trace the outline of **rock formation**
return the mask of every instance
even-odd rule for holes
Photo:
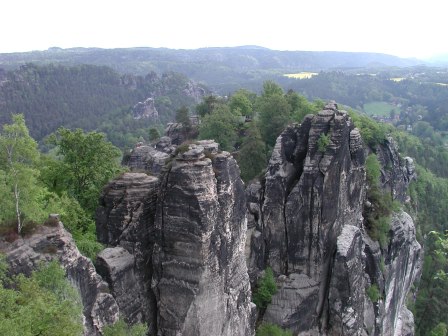
[[[139,119],[147,119],[149,118],[153,119],[157,119],[159,115],[154,103],[154,98],[150,97],[143,102],[139,102],[132,107],[133,118],[138,120]]]
[[[204,147],[200,145],[191,145],[187,151],[178,155],[172,162],[170,168],[163,177],[156,218],[156,230],[158,235],[153,257],[154,267],[156,271],[153,284],[158,301],[158,326],[160,335],[252,335],[251,314],[252,309],[249,280],[245,263],[244,251],[246,226],[244,190],[236,162],[228,152],[215,153],[212,147],[207,159]]]
[[[97,212],[97,235],[100,242],[110,246],[99,254],[97,264],[98,271],[109,284],[110,291],[116,299],[122,315],[128,323],[147,322],[151,331],[155,330],[156,309],[155,298],[151,289],[152,267],[148,264],[151,257],[154,241],[154,217],[157,195],[159,191],[159,182],[158,178],[141,173],[126,173],[107,185],[104,189]]]
[[[404,303],[407,294],[420,266],[420,247],[415,238],[415,231],[411,218],[405,214],[396,214],[391,224],[389,247],[383,249],[366,234],[363,224],[363,206],[365,199],[365,156],[361,137],[347,113],[338,109],[336,104],[331,103],[315,116],[306,116],[302,124],[289,126],[277,139],[264,180],[260,183],[249,186],[247,190],[250,240],[248,259],[249,273],[254,284],[259,272],[269,265],[277,276],[278,290],[262,318],[266,322],[274,323],[300,334],[331,335],[394,335],[399,327],[400,318],[406,314]],[[383,171],[383,184],[397,199],[404,200],[406,187],[413,175],[411,160],[401,161],[393,143],[390,139],[379,151],[380,162],[390,165],[388,175]],[[375,283],[384,299],[374,303],[367,297],[366,290]]]
[[[382,167],[382,172],[381,176],[383,188],[389,191],[394,199],[404,202],[406,201],[406,191],[409,184],[412,180],[416,178],[415,165],[414,167],[413,159],[408,157],[402,158],[399,155],[397,145],[392,137],[387,137],[385,143],[376,147],[377,156]]]
[[[111,292],[119,305],[120,311],[129,322],[148,321],[152,332],[161,335],[252,335],[254,330],[250,287],[245,260],[246,215],[244,189],[236,162],[228,152],[218,152],[218,145],[212,141],[199,141],[173,156],[159,178],[137,173],[127,173],[109,184],[104,190],[97,216],[97,230],[100,241],[111,246],[98,255],[98,270],[108,282]]]
[[[116,322],[119,317],[119,309],[116,301],[109,291],[108,285],[96,272],[93,264],[89,259],[80,254],[70,234],[64,228],[61,222],[55,227],[41,226],[31,237],[21,238],[10,244],[0,239],[0,252],[5,253],[10,272],[17,274],[22,273],[30,276],[32,271],[36,270],[41,262],[47,262],[53,260],[58,260],[67,273],[67,277],[78,290],[81,296],[83,308],[85,336],[101,335],[102,327]]]
[[[412,315],[405,306],[405,299],[421,269],[421,249],[415,237],[415,227],[409,215],[401,211],[392,215],[387,244],[382,246],[368,235],[364,227],[363,208],[366,203],[365,150],[361,136],[346,112],[340,111],[335,103],[330,103],[319,114],[306,116],[302,123],[289,126],[277,139],[264,179],[244,188],[236,162],[228,152],[220,152],[215,141],[203,140],[177,147],[182,141],[178,123],[169,125],[166,133],[174,138],[163,137],[156,145],[136,147],[129,164],[133,172],[123,174],[104,187],[97,213],[97,238],[107,246],[97,257],[96,272],[90,261],[79,254],[70,236],[60,225],[55,228],[42,227],[37,235],[9,244],[1,243],[15,272],[29,273],[40,260],[58,259],[66,269],[69,278],[79,289],[83,297],[86,331],[92,335],[99,334],[104,325],[117,320],[119,314],[129,323],[145,322],[153,336],[253,336],[256,314],[251,298],[251,285],[255,288],[258,277],[266,267],[271,267],[275,274],[278,290],[264,312],[260,311],[259,320],[276,324],[293,331],[295,335],[411,335],[413,331]],[[375,149],[382,166],[382,187],[398,200],[406,202],[406,187],[415,174],[412,158],[401,159],[391,138]],[[370,294],[373,288],[378,289],[377,298]],[[150,176],[138,170],[157,175]]]
[[[127,164],[132,172],[145,172],[153,174],[159,174],[165,164],[165,162],[169,157],[169,153],[164,152],[150,145],[137,145],[132,151],[130,155],[129,160]]]

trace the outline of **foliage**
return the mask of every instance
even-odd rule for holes
[[[320,152],[324,154],[330,142],[330,136],[323,133],[322,133],[319,138],[317,142],[318,150]]]
[[[93,214],[96,208],[98,198],[103,186],[112,178],[120,172],[119,160],[120,152],[117,148],[107,141],[104,134],[95,132],[84,133],[81,129],[71,130],[61,127],[55,134],[50,137],[49,142],[57,147],[57,152],[61,157],[58,167],[59,174],[53,176],[51,183],[48,184],[50,190],[58,191],[62,189],[67,191],[69,195],[73,195],[83,208],[90,213]],[[59,182],[63,186],[58,186]]]
[[[265,309],[272,299],[272,295],[274,295],[277,291],[277,287],[275,281],[274,275],[272,269],[268,267],[265,269],[264,274],[259,280],[256,288],[253,294],[253,301],[256,305],[261,310]]]
[[[39,153],[37,149],[37,143],[30,137],[23,115],[13,115],[13,123],[3,125],[3,129],[0,135],[0,190],[4,196],[1,201],[2,209],[0,216],[1,223],[14,218],[17,224],[17,232],[20,233],[24,224],[25,219],[43,220],[43,216],[41,207],[44,190],[36,186],[36,182],[39,172],[36,168],[37,163],[39,159]]]
[[[237,136],[236,129],[237,129],[238,121],[236,117],[231,112],[229,108],[225,105],[218,105],[213,112],[206,114],[202,120],[199,130],[199,139],[213,139],[220,144],[220,148],[223,150],[231,151],[236,140]]]
[[[124,320],[121,319],[112,325],[106,326],[103,331],[103,335],[106,336],[145,336],[147,333],[148,329],[146,325],[142,324],[136,324],[132,326],[128,326],[124,321]]]
[[[378,302],[382,297],[377,284],[373,284],[366,289],[366,293],[370,300],[374,303]]]
[[[176,113],[176,122],[181,123],[182,123],[184,128],[189,129],[191,126],[191,122],[189,116],[189,109],[185,106],[183,106],[177,110]]]
[[[234,114],[239,115],[250,117],[254,116],[253,115],[253,105],[251,99],[250,101],[251,93],[246,91],[247,90],[238,90],[232,95],[230,99],[229,106],[231,110]]]
[[[350,115],[355,125],[360,131],[364,143],[373,149],[378,145],[384,143],[387,133],[390,128],[385,124],[381,124],[375,121],[364,115],[362,115],[352,111],[350,111]]]
[[[158,130],[156,130],[158,129],[153,127],[149,129],[149,138],[150,142],[152,142],[158,140],[160,138],[160,134]]]
[[[399,205],[392,198],[391,194],[381,190],[379,179],[381,175],[380,164],[375,154],[370,154],[366,160],[366,173],[368,186],[367,193],[367,199],[370,201],[371,205],[370,209],[365,209],[364,215],[366,219],[366,224],[368,232],[372,239],[377,240],[382,248],[385,248],[388,242],[388,235],[390,227],[390,217],[393,211],[399,211]]]
[[[31,336],[37,335],[53,336],[67,336],[82,335],[83,331],[82,322],[82,308],[78,294],[65,278],[65,273],[55,261],[46,266],[42,267],[28,278],[22,275],[8,279],[9,282],[14,283],[14,288],[6,288],[0,285],[0,335]]]
[[[265,168],[267,163],[266,148],[264,143],[261,138],[260,132],[254,123],[251,123],[247,136],[245,138],[238,155],[238,163],[241,170],[241,176],[243,181],[247,182],[251,180],[261,173]]]
[[[202,102],[196,106],[196,110],[197,114],[201,117],[205,117],[208,114],[212,113],[212,112],[217,105],[219,105],[219,101],[217,97],[213,95],[209,95],[209,96],[204,97]]]
[[[278,326],[273,324],[267,323],[263,323],[258,327],[256,332],[256,336],[292,336],[292,332],[290,331],[284,330]]]
[[[416,335],[426,335],[433,331],[437,331],[440,323],[448,324],[448,315],[447,306],[445,298],[448,293],[448,278],[447,274],[448,270],[448,235],[439,233],[440,232],[432,231],[428,234],[426,243],[427,251],[425,255],[421,279],[419,289],[419,294],[415,303],[416,319]]]
[[[281,94],[265,94],[261,96],[259,103],[259,126],[262,137],[268,146],[274,146],[277,138],[291,119],[291,108],[285,96]],[[270,88],[272,91],[277,92],[271,88]]]
[[[153,72],[148,74],[148,67],[145,68],[144,76],[122,75],[110,68],[104,66],[84,65],[65,66],[61,65],[44,65],[26,64],[13,71],[7,72],[0,88],[0,101],[2,105],[0,112],[0,125],[9,122],[9,114],[19,111],[25,115],[31,135],[40,142],[48,135],[54,132],[62,125],[70,129],[81,128],[87,131],[98,130],[107,134],[110,141],[121,148],[132,146],[140,136],[148,137],[148,128],[174,120],[175,111],[183,105],[190,107],[195,103],[195,98],[184,91],[190,82],[185,76],[169,72],[169,68],[158,73],[164,73],[160,76]],[[137,103],[145,100],[151,95],[156,95],[155,106],[159,115],[158,119],[134,119],[131,107]]]
[[[432,336],[446,336],[448,332],[448,327],[446,323],[440,322],[437,326],[432,329],[429,335]]]

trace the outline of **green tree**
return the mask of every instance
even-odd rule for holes
[[[431,330],[430,335],[431,336],[447,336],[448,330],[447,324],[440,322],[435,328]]]
[[[263,139],[269,146],[273,146],[277,138],[291,119],[291,107],[285,97],[279,94],[270,94],[261,97],[259,109],[260,114],[259,117],[259,125],[261,134]]]
[[[16,277],[0,276],[3,281],[0,287],[0,334],[14,336],[33,336],[37,335],[48,336],[71,336],[82,335],[83,331],[82,320],[82,308],[79,295],[65,278],[65,273],[55,261],[32,273],[30,278],[20,275]],[[6,288],[5,282],[14,286]],[[4,261],[0,269],[4,272]]]
[[[445,298],[448,294],[448,233],[443,234],[432,230],[427,236],[426,247],[427,251],[425,254],[423,267],[418,296],[415,305],[416,317],[415,322],[417,335],[427,335],[433,332],[443,332],[443,324],[448,323],[448,315],[447,304]]]
[[[196,111],[199,116],[203,117],[211,113],[214,109],[219,103],[217,97],[213,95],[209,95],[209,96],[204,97],[202,102],[196,106]]]
[[[258,282],[257,287],[253,294],[253,302],[257,305],[258,309],[265,309],[272,299],[272,295],[274,295],[277,291],[277,287],[275,281],[274,275],[272,269],[268,267],[265,271],[264,275],[260,278]]]
[[[3,129],[0,135],[0,165],[2,181],[0,183],[0,188],[7,192],[1,198],[8,198],[3,202],[2,213],[3,221],[11,216],[11,206],[13,203],[14,211],[14,216],[17,223],[17,232],[21,233],[23,225],[23,219],[25,216],[32,217],[38,213],[39,207],[37,204],[40,196],[38,191],[35,187],[36,182],[39,172],[35,169],[35,165],[39,158],[39,153],[37,149],[37,143],[30,136],[22,114],[12,116],[13,123],[3,125]]]
[[[328,146],[330,142],[330,136],[323,133],[322,133],[319,138],[317,142],[318,147],[318,151],[322,153],[325,153]]]
[[[57,152],[61,157],[60,165],[58,170],[63,175],[57,176],[53,176],[53,181],[60,180],[60,176],[62,176],[63,189],[75,197],[84,209],[93,214],[96,208],[98,198],[103,186],[112,178],[120,172],[119,159],[121,154],[119,150],[107,141],[104,134],[96,132],[90,132],[86,133],[79,128],[73,131],[65,128],[59,128],[57,132],[50,137],[50,143],[57,146]]]
[[[292,332],[290,331],[284,330],[278,326],[273,324],[267,323],[262,323],[258,328],[256,332],[256,336],[292,336]]]
[[[155,128],[153,127],[149,129],[149,138],[150,142],[152,142],[158,140],[160,138],[160,134],[158,130]]]
[[[191,122],[189,116],[189,109],[185,106],[183,106],[177,110],[176,113],[176,122],[181,123],[182,123],[184,128],[189,129],[191,126]]]
[[[231,96],[229,105],[231,110],[234,114],[239,115],[250,117],[254,116],[253,115],[253,108],[252,103],[244,90],[240,90],[236,92]]]
[[[267,161],[266,152],[266,147],[263,141],[262,141],[260,133],[254,122],[252,122],[249,128],[247,136],[245,138],[238,155],[238,163],[241,170],[241,176],[244,181],[247,182],[254,178],[261,173],[266,166]]]
[[[282,96],[283,94],[283,89],[276,83],[270,80],[263,82],[263,86],[262,97],[277,96]]]
[[[199,129],[199,139],[213,139],[220,144],[221,149],[231,151],[237,136],[236,131],[238,120],[231,112],[227,105],[218,105],[212,113],[205,115]]]
[[[115,324],[105,327],[103,331],[103,335],[106,336],[145,336],[147,333],[148,329],[146,325],[139,323],[141,324],[136,324],[132,326],[128,326],[122,319],[118,320]]]

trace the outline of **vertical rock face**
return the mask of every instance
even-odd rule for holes
[[[316,116],[307,116],[302,124],[288,127],[278,138],[268,167],[264,189],[260,193],[261,214],[257,216],[259,232],[255,231],[251,238],[254,248],[264,252],[264,267],[270,266],[276,274],[288,275],[287,280],[273,300],[273,304],[267,310],[265,319],[296,331],[302,331],[319,326],[324,327],[327,321],[329,283],[330,284],[333,258],[337,248],[337,238],[341,233],[344,225],[361,226],[365,176],[362,143],[358,132],[354,127],[347,113],[337,110],[336,104],[330,104]],[[285,302],[282,297],[290,301],[287,292],[301,298],[296,302]],[[273,313],[293,304],[288,315]],[[256,265],[250,263],[251,275],[260,264],[259,258]],[[256,245],[255,242],[259,236],[263,237]],[[304,295],[303,286],[307,288]]]
[[[100,242],[110,246],[99,254],[97,262],[97,270],[109,284],[110,291],[116,299],[122,315],[128,323],[147,322],[151,331],[155,332],[156,310],[155,298],[150,286],[152,274],[151,259],[154,240],[154,218],[159,182],[158,178],[141,173],[126,173],[107,185],[104,189],[97,212],[97,235]]]
[[[135,119],[146,119],[150,118],[153,119],[157,119],[158,117],[158,112],[155,106],[154,102],[154,98],[150,97],[143,102],[139,102],[133,106],[132,111],[134,120]]]
[[[366,285],[364,274],[365,270],[364,242],[361,231],[357,226],[346,225],[337,239],[337,249],[332,268],[332,273],[330,281],[330,288],[328,296],[329,306],[329,325],[334,335],[358,335],[363,328],[364,315],[363,317],[365,293],[364,289]]]
[[[119,308],[114,298],[109,292],[107,284],[96,272],[92,262],[87,258],[81,255],[76,246],[71,236],[63,227],[60,222],[57,227],[40,227],[37,232],[30,237],[26,238],[20,238],[11,244],[0,240],[0,252],[5,253],[9,264],[9,270],[14,274],[22,273],[30,275],[32,271],[36,270],[41,262],[45,262],[53,260],[58,260],[65,270],[70,281],[78,290],[81,296],[83,306],[84,324],[84,331],[87,336],[92,336],[100,335],[104,326],[117,322],[119,315]]]
[[[405,310],[405,300],[415,279],[420,276],[421,270],[421,245],[416,241],[414,224],[411,217],[404,211],[393,216],[390,229],[391,233],[391,237],[385,259],[385,289],[384,308],[385,314],[382,323],[382,335],[389,335],[399,334],[400,320],[406,319],[410,312]],[[408,330],[409,328],[405,323],[403,327]]]
[[[406,191],[409,184],[416,176],[415,167],[412,159],[408,157],[401,159],[399,155],[397,145],[392,137],[388,137],[384,144],[377,147],[377,155],[382,167],[382,180],[383,188],[389,191],[394,199],[396,199],[402,202],[406,201]]]
[[[404,302],[411,285],[418,273],[421,247],[416,243],[412,220],[405,214],[396,215],[391,224],[389,246],[382,248],[369,238],[364,229],[362,212],[365,201],[365,162],[363,144],[360,134],[345,111],[339,111],[336,104],[331,103],[315,116],[307,116],[301,125],[291,125],[278,137],[264,180],[261,184],[250,185],[247,190],[250,242],[250,250],[247,254],[249,273],[254,279],[264,267],[271,267],[277,276],[278,291],[273,297],[262,319],[289,329],[299,334],[354,335],[392,335],[400,329],[400,320],[409,321]],[[382,178],[385,189],[391,191],[396,199],[405,200],[407,183],[414,177],[412,159],[400,160],[396,147],[391,139],[377,151],[383,165]],[[381,300],[373,304],[365,291],[374,283],[379,287]]]
[[[169,154],[158,150],[149,145],[141,145],[134,148],[131,153],[127,164],[132,172],[143,172],[141,171],[148,172],[154,174],[158,174],[165,165],[165,161],[169,158]]]
[[[161,193],[158,201],[156,219],[156,241],[153,258],[155,273],[153,279],[153,287],[156,294],[158,309],[158,334],[167,336],[182,335],[252,335],[251,317],[250,286],[244,256],[246,225],[244,189],[236,162],[229,153],[212,154],[212,160],[204,155],[204,147],[199,145],[191,145],[187,151],[178,155],[171,163],[171,168],[162,176]]]

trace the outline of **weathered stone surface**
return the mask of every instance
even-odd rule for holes
[[[301,125],[291,125],[278,137],[264,180],[247,188],[247,208],[250,238],[250,252],[246,253],[250,276],[254,282],[261,271],[269,265],[278,277],[279,290],[266,310],[263,320],[275,323],[292,330],[299,335],[391,335],[401,329],[397,322],[411,284],[418,275],[420,252],[410,217],[402,213],[395,216],[389,233],[390,245],[383,249],[365,233],[363,207],[369,207],[365,193],[365,154],[360,132],[354,126],[346,111],[339,111],[335,103],[331,103],[315,116],[307,116]],[[390,139],[377,149],[382,167],[383,186],[397,199],[404,201],[406,188],[411,179],[415,177],[415,169],[411,158],[401,160],[394,142]],[[364,291],[373,284],[377,285],[383,298],[376,303],[371,302]],[[295,280],[299,277],[313,282],[312,294]],[[309,294],[315,299],[308,301],[304,300]]]
[[[167,136],[164,136],[159,139],[159,140],[155,145],[155,149],[161,152],[163,152],[169,154],[173,153],[176,147],[177,146],[172,145],[171,140],[172,139]]]
[[[415,167],[412,159],[408,157],[403,159],[400,158],[398,151],[398,147],[395,141],[389,136],[384,144],[377,146],[377,156],[382,166],[381,177],[383,188],[389,191],[394,198],[402,202],[406,201],[406,191],[409,184],[416,176]]]
[[[182,91],[188,96],[194,98],[195,102],[198,104],[207,93],[206,89],[196,83],[192,81],[188,81],[184,90]]]
[[[103,243],[116,248],[107,249],[100,254],[98,260],[98,270],[108,282],[112,293],[116,299],[123,317],[128,323],[146,322],[149,326],[151,332],[155,332],[156,308],[155,298],[151,288],[152,268],[151,260],[154,241],[154,218],[157,195],[159,191],[159,179],[142,173],[125,173],[110,183],[104,188],[97,211],[96,227],[98,239]]]
[[[346,225],[337,239],[337,249],[333,264],[331,280],[330,279],[328,329],[332,335],[360,335],[363,329],[364,315],[365,279],[364,275],[365,267],[364,245],[361,231],[357,226]]]
[[[150,118],[153,119],[157,119],[158,117],[158,112],[155,106],[154,102],[154,98],[150,97],[143,102],[139,102],[133,106],[132,110],[134,119],[146,119]]]
[[[384,308],[385,314],[382,323],[382,335],[392,335],[400,329],[399,324],[399,318],[405,303],[406,297],[409,292],[414,281],[420,275],[422,262],[421,257],[421,245],[416,241],[415,234],[415,227],[411,217],[404,211],[393,216],[391,223],[391,239],[385,257],[385,293]]]
[[[129,160],[127,164],[132,172],[146,172],[154,174],[159,174],[161,170],[164,166],[166,161],[170,156],[168,153],[158,150],[149,145],[141,145],[135,147],[132,151],[130,155]]]
[[[273,296],[271,304],[268,305],[263,320],[267,322],[273,323],[296,332],[307,331],[313,328],[317,319],[315,311],[312,307],[314,307],[319,295],[319,284],[307,275],[303,274],[292,273],[288,276],[280,276],[277,282],[279,287],[277,293]]]
[[[0,241],[0,252],[5,253],[12,273],[17,274],[21,273],[30,275],[32,271],[37,269],[40,263],[55,260],[59,261],[62,266],[66,271],[67,277],[70,281],[78,290],[81,296],[83,307],[85,336],[99,335],[105,325],[111,324],[117,321],[119,316],[119,308],[114,298],[109,292],[108,286],[96,272],[92,262],[87,258],[81,255],[76,246],[70,234],[66,231],[61,223],[56,227],[39,227],[36,233],[29,237],[25,238],[20,238],[12,243]]]
[[[412,336],[415,334],[415,330],[414,319],[412,312],[410,311],[404,306],[401,311],[399,317],[399,318],[395,332],[394,336]]]
[[[98,254],[96,262],[96,266],[97,272],[107,281],[111,293],[115,299],[120,309],[121,316],[125,317],[128,323],[145,322],[146,313],[142,307],[147,300],[146,293],[141,277],[136,272],[142,271],[135,267],[135,257],[122,247],[115,247],[113,248],[107,248]]]
[[[344,225],[361,227],[365,175],[362,142],[347,113],[338,111],[336,104],[329,104],[318,115],[305,117],[303,124],[289,126],[279,137],[274,148],[265,178],[264,188],[261,192],[261,213],[258,217],[259,225],[263,240],[256,240],[256,235],[250,238],[255,242],[254,249],[264,252],[264,267],[270,266],[276,274],[286,274],[301,273],[312,279],[318,289],[317,300],[306,303],[306,309],[297,302],[289,303],[298,305],[294,310],[312,312],[306,317],[288,324],[295,326],[293,330],[298,331],[313,328],[327,320],[327,298],[331,274],[332,261],[337,247],[337,238],[340,234]],[[318,147],[319,138],[328,137],[328,145],[323,150]],[[249,261],[250,269],[256,267],[252,263],[260,264],[260,260],[252,257]],[[260,247],[260,242],[265,244]]]
[[[182,143],[186,140],[186,133],[182,124],[183,123],[168,123],[166,126],[165,131],[165,135],[171,139],[172,144],[176,145],[180,145]]]
[[[153,258],[154,267],[153,288],[157,298],[158,314],[158,335],[170,336],[181,335],[253,335],[252,306],[250,299],[250,289],[244,253],[246,226],[244,190],[236,162],[229,153],[224,152],[214,155],[213,162],[203,154],[204,146],[191,145],[190,149],[173,160],[170,168],[162,178],[161,194],[158,201],[156,220],[156,241]]]

